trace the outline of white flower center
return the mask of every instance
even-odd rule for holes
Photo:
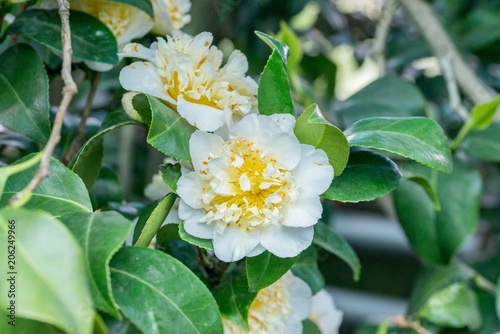
[[[280,167],[275,159],[268,156],[253,142],[240,138],[225,142],[226,155],[223,161],[225,172],[225,177],[217,177],[210,173],[210,168],[198,171],[205,180],[206,185],[202,190],[206,192],[202,199],[206,214],[200,221],[210,223],[214,221],[218,221],[222,230],[226,227],[233,226],[244,228],[248,231],[257,228],[262,228],[278,222],[282,220],[282,214],[281,209],[284,203],[290,201],[294,194],[293,177],[290,172]],[[202,162],[206,165],[216,162],[211,160]]]

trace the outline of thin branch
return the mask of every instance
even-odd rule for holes
[[[455,74],[453,70],[452,63],[452,57],[451,53],[449,53],[439,59],[441,66],[442,71],[446,82],[450,105],[451,109],[455,111],[462,119],[463,121],[467,121],[469,119],[469,115],[467,111],[462,104],[459,90]]]
[[[476,104],[482,103],[491,100],[497,93],[480,80],[463,59],[431,8],[429,4],[422,0],[399,0],[406,12],[410,15],[430,47],[435,56],[441,59],[449,57],[458,84],[464,93]]]
[[[397,327],[404,328],[408,328],[413,330],[419,334],[433,334],[423,327],[418,323],[413,321],[413,320],[408,317],[400,316],[396,316],[391,318],[391,320]]]
[[[41,161],[40,166],[33,178],[25,188],[12,197],[9,201],[8,205],[14,205],[26,195],[32,193],[43,180],[43,179],[49,175],[49,163],[54,150],[60,139],[60,134],[64,116],[69,105],[73,97],[77,92],[77,87],[72,77],[71,72],[72,47],[69,20],[69,2],[66,0],[58,0],[59,8],[59,15],[61,19],[62,26],[61,31],[63,55],[63,60],[61,74],[64,82],[64,86],[62,91],[63,97],[54,121],[52,131],[48,141],[43,151],[43,155]]]
[[[379,69],[379,76],[383,76],[385,73],[385,50],[387,37],[390,29],[390,25],[396,9],[398,0],[388,0],[386,5],[383,11],[381,16],[375,32],[375,38],[373,46],[373,55],[378,65]]]
[[[81,119],[77,133],[64,157],[63,156],[62,162],[67,165],[74,155],[81,147],[85,141],[85,129],[86,123],[91,111],[96,91],[97,91],[98,84],[102,75],[102,72],[97,72],[94,76],[92,82],[91,88],[82,114]]]

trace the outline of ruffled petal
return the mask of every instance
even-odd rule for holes
[[[153,64],[146,62],[135,62],[130,65],[123,68],[120,73],[119,80],[121,85],[127,90],[145,93],[164,100],[175,105],[175,101],[168,95],[163,92],[163,82],[156,68]]]
[[[320,195],[328,189],[334,176],[333,168],[330,164],[327,156],[325,152],[310,145],[301,144],[301,159],[299,164],[293,171],[292,173],[298,186],[305,187],[313,193]]]
[[[296,201],[287,205],[284,209],[283,225],[291,227],[306,227],[316,224],[321,217],[322,213],[322,206],[320,201],[320,197],[316,194],[311,192],[307,187],[303,189],[299,190],[300,194]]]
[[[263,145],[263,151],[265,155],[276,159],[278,166],[286,169],[287,170],[291,170],[297,167],[301,159],[300,144],[298,140],[293,133],[283,133],[270,137]]]
[[[291,283],[287,289],[290,295],[290,303],[294,313],[293,315],[300,321],[306,318],[311,310],[312,304],[312,292],[309,286],[301,279],[295,276],[291,276]]]
[[[129,43],[124,46],[122,52],[118,53],[119,56],[128,57],[132,57],[154,62],[155,58],[155,50],[151,48],[146,47],[138,43]]]
[[[232,262],[237,261],[248,255],[250,253],[256,248],[259,243],[260,232],[259,230],[247,231],[245,229],[233,227],[227,227],[222,234],[214,233],[214,237],[213,242],[215,255],[221,260],[227,262]]]
[[[177,186],[177,193],[185,203],[194,209],[199,209],[203,208],[202,202],[201,200],[204,192],[201,190],[204,186],[204,182],[199,175],[195,172],[191,172],[181,176],[178,181]]]
[[[188,234],[200,238],[207,239],[211,239],[213,234],[213,227],[203,222],[198,222],[205,214],[203,210],[197,210],[193,209],[189,206],[181,199],[179,203],[179,208],[178,212],[180,220],[184,221],[184,228]]]
[[[220,136],[202,131],[196,130],[191,136],[189,141],[189,145],[190,153],[195,171],[206,171],[208,168],[208,163],[212,158],[217,157],[222,155],[224,147],[224,140]]]
[[[279,257],[294,257],[311,245],[313,238],[313,227],[303,227],[305,228],[297,227],[298,228],[276,225],[272,225],[261,231],[260,243],[268,250],[275,255]]]
[[[216,130],[225,124],[224,110],[217,109],[206,105],[193,103],[185,100],[179,96],[177,103],[177,110],[180,115],[187,120],[190,124],[203,131],[207,131],[212,132]]]

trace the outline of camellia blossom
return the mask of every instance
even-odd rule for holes
[[[323,334],[337,334],[343,318],[343,312],[337,309],[335,305],[334,301],[330,294],[324,289],[322,289],[313,296],[312,301],[312,307],[308,317],[311,320],[317,325]]]
[[[191,4],[190,0],[152,0],[153,7],[155,15],[154,24],[152,31],[159,34],[164,35],[170,34],[174,31],[178,31],[191,21],[191,15],[188,14],[191,8]]]
[[[224,261],[236,261],[246,256],[255,256],[267,250],[279,257],[294,257],[311,244],[313,236],[313,226],[322,215],[320,196],[329,186],[333,177],[333,168],[329,163],[326,153],[309,145],[300,144],[293,131],[296,118],[287,114],[277,114],[269,116],[251,114],[247,116],[230,128],[226,140],[215,134],[198,131],[194,132],[190,139],[189,145],[194,171],[184,173],[178,182],[177,192],[181,199],[179,207],[179,216],[184,222],[186,232],[196,237],[213,240],[215,256]]]
[[[129,57],[134,57],[146,60],[135,62],[121,70],[119,79],[122,86],[127,90],[145,93],[161,99],[190,123],[199,129],[205,131],[214,131],[220,128],[225,124],[231,126],[232,122],[240,119],[247,114],[256,112],[257,104],[256,95],[258,86],[254,80],[245,75],[248,68],[247,58],[237,49],[230,55],[226,64],[221,67],[223,56],[221,51],[211,45],[213,38],[212,34],[204,32],[193,37],[181,32],[174,32],[172,36],[167,36],[167,40],[160,38],[148,48],[136,43],[129,44],[125,47],[122,55]]]
[[[250,307],[248,314],[249,331],[240,327],[232,321],[223,317],[224,334],[240,334],[249,333],[253,334],[268,333],[302,334],[302,322],[307,316],[311,307],[311,291],[308,285],[299,278],[288,272],[276,282],[267,288],[260,290]]]

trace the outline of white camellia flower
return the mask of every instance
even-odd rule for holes
[[[333,177],[333,168],[329,163],[326,153],[309,145],[300,144],[293,131],[295,119],[292,115],[278,114],[267,116],[251,114],[245,117],[228,131],[228,138],[200,131],[193,132],[189,144],[194,171],[182,175],[178,182],[177,192],[181,199],[179,207],[179,216],[184,222],[187,233],[200,238],[213,239],[214,251],[217,257],[226,262],[239,260],[245,256],[255,256],[267,250],[279,257],[294,257],[311,244],[313,236],[313,226],[322,215],[320,196],[329,186]]]
[[[334,301],[330,294],[324,289],[322,289],[313,296],[312,301],[312,307],[308,317],[311,320],[318,326],[322,334],[337,334],[343,318],[343,312],[337,309],[335,305]]]
[[[215,47],[211,46],[213,35],[205,31],[193,37],[181,32],[174,32],[172,36],[167,36],[167,40],[160,38],[148,48],[136,43],[129,44],[124,48],[122,56],[134,57],[146,60],[136,62],[122,69],[119,79],[122,86],[127,90],[145,93],[161,99],[190,123],[199,129],[205,131],[214,131],[226,124],[231,127],[232,122],[241,119],[244,115],[256,112],[257,103],[256,96],[258,86],[254,80],[245,75],[248,68],[247,58],[237,49],[231,54],[226,64],[222,66],[223,53]]]
[[[155,15],[154,26],[152,31],[159,34],[164,35],[170,34],[174,31],[178,31],[191,21],[191,16],[188,14],[191,8],[191,4],[190,0],[152,0],[153,7]]]
[[[224,334],[240,334],[249,333],[254,334],[269,333],[302,334],[302,322],[307,316],[311,307],[311,291],[308,285],[299,278],[288,272],[276,282],[270,286],[264,289],[259,291],[248,312],[248,316],[249,332],[243,329],[230,320],[223,317]]]
[[[97,18],[105,24],[111,31],[116,38],[118,50],[122,50],[124,46],[133,39],[142,37],[148,33],[154,26],[154,20],[148,14],[134,6],[122,3],[99,0],[71,0],[71,9],[81,11],[91,15]],[[97,71],[106,71],[111,69],[114,65],[97,62],[84,61],[90,68]],[[158,19],[169,20],[168,12],[166,15],[161,11],[158,16],[163,13],[163,18],[158,17]]]

